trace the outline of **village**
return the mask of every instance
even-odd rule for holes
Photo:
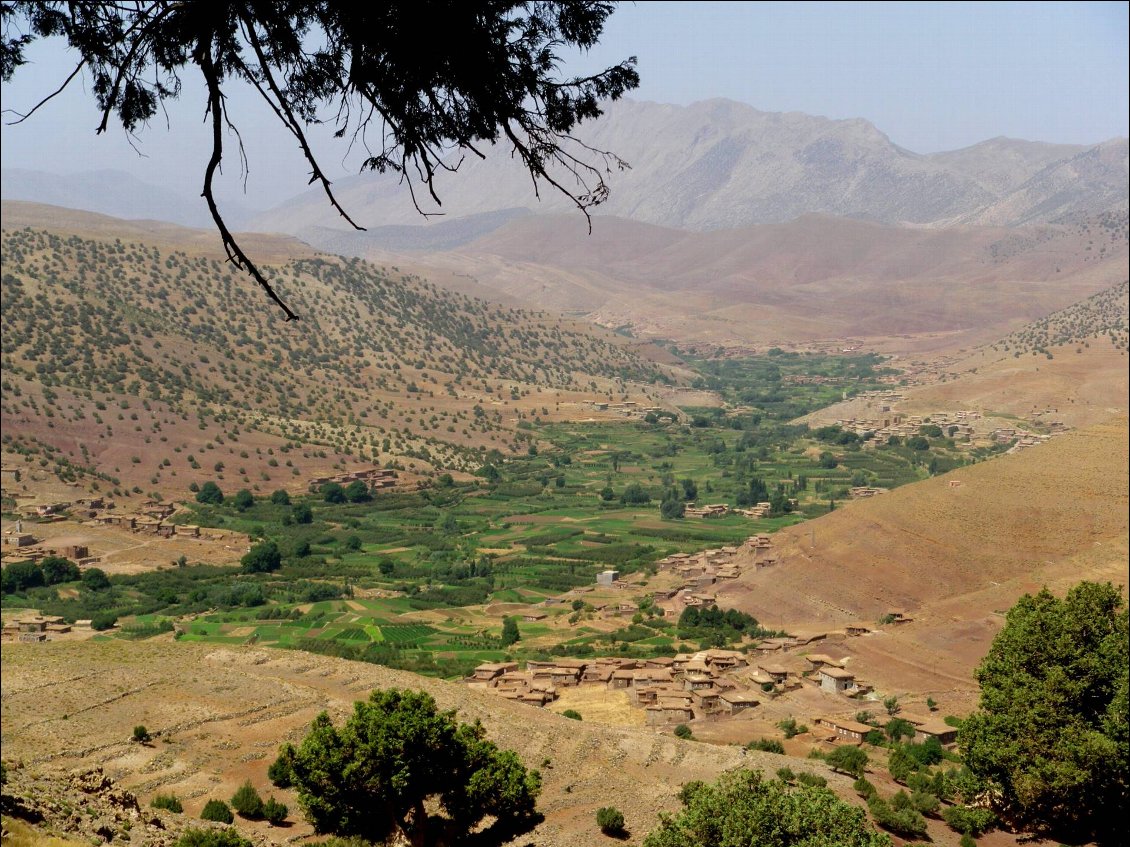
[[[1011,445],[1010,453],[1044,443],[1052,437],[1066,432],[1068,428],[1062,421],[1051,419],[1040,422],[1049,432],[1038,433],[1016,426],[999,426],[989,429],[974,422],[984,420],[984,414],[973,410],[939,411],[924,415],[899,412],[895,407],[904,396],[894,391],[870,391],[861,393],[854,398],[865,402],[868,409],[876,405],[879,416],[839,418],[834,423],[845,431],[860,436],[869,436],[864,446],[874,446],[894,438],[905,440],[921,434],[923,427],[936,426],[947,437],[955,439],[955,447],[965,450],[990,444]],[[1051,408],[1037,413],[1033,417],[1045,417],[1056,412]]]
[[[670,728],[689,723],[714,723],[755,713],[762,705],[781,698],[807,704],[820,703],[821,713],[812,716],[812,739],[828,743],[862,743],[863,737],[875,727],[855,719],[865,704],[878,699],[873,686],[848,667],[851,661],[850,651],[842,647],[849,639],[872,634],[874,624],[857,623],[835,632],[812,634],[806,637],[780,636],[757,638],[743,649],[709,649],[641,659],[619,657],[567,658],[527,661],[523,669],[517,661],[482,662],[463,682],[507,699],[537,707],[546,707],[576,688],[619,692],[633,708],[644,711],[646,725]],[[658,562],[661,571],[677,578],[678,587],[651,591],[650,607],[667,619],[678,619],[686,608],[716,606],[717,596],[710,589],[720,581],[737,579],[745,568],[767,568],[778,564],[769,534],[751,535],[741,547],[728,546],[693,554],[675,553]],[[598,573],[595,586],[581,587],[545,601],[546,605],[568,603],[601,588],[625,591],[642,587],[621,578],[617,570]],[[932,736],[945,746],[954,743],[957,730],[937,718],[899,715],[916,727],[916,742]],[[613,617],[630,617],[640,612],[640,603],[627,599],[616,602],[590,604],[596,612]],[[882,622],[896,627],[912,619],[896,610],[885,615]],[[845,654],[837,657],[824,652],[810,652],[812,645],[827,641],[837,644],[828,651]],[[543,620],[546,614],[532,607],[520,616],[527,621]]]

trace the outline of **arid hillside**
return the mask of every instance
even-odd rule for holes
[[[630,328],[637,336],[734,345],[863,338],[876,343],[891,337],[911,336],[902,349],[916,350],[919,338],[942,333],[953,347],[987,342],[1126,278],[1127,232],[1125,212],[1066,223],[1015,230],[996,227],[907,228],[809,214],[793,221],[702,233],[676,230],[607,216],[596,219],[590,236],[581,217],[525,216],[451,252],[393,256],[368,247],[363,236],[320,230],[305,236],[323,249],[414,266],[456,290],[583,314],[605,326]]]
[[[248,647],[217,647],[164,641],[5,645],[2,702],[4,756],[15,786],[42,802],[76,782],[75,772],[97,768],[135,795],[145,816],[126,832],[83,795],[55,803],[51,824],[59,830],[85,836],[109,819],[115,843],[146,845],[171,843],[169,833],[192,822],[209,798],[228,798],[247,779],[265,796],[273,794],[291,808],[286,827],[275,828],[262,821],[236,820],[240,831],[260,845],[301,843],[311,834],[292,791],[272,788],[265,773],[282,742],[302,739],[315,715],[324,710],[338,723],[375,687],[404,687],[429,691],[442,709],[457,709],[460,721],[482,720],[491,738],[541,772],[544,786],[537,806],[545,820],[510,844],[546,847],[590,847],[605,840],[595,822],[595,810],[613,804],[623,812],[629,834],[624,843],[640,844],[662,811],[675,811],[681,785],[696,779],[711,780],[727,769],[743,765],[772,775],[783,765],[826,778],[829,787],[845,800],[860,805],[849,776],[835,773],[823,762],[744,750],[736,746],[765,733],[759,722],[738,720],[729,723],[730,741],[717,744],[681,740],[660,729],[572,721],[552,712],[504,700],[492,693],[377,666],[295,652]],[[183,801],[184,815],[157,815],[147,807],[154,794],[171,792]],[[938,820],[929,820],[929,836],[940,847],[956,847],[959,836]],[[1015,847],[1016,835],[995,831],[979,842],[987,847]],[[148,745],[131,742],[132,729],[140,723],[154,736]]]
[[[401,271],[315,253],[294,240],[251,235],[244,245],[263,265],[301,320],[287,323],[254,284],[222,261],[214,234],[162,224],[134,223],[28,204],[5,203],[3,241],[4,437],[8,451],[19,440],[23,455],[71,466],[63,476],[120,480],[110,485],[171,492],[196,481],[200,454],[224,443],[235,452],[221,459],[242,483],[289,482],[310,468],[280,467],[275,453],[287,444],[313,445],[315,465],[330,452],[374,462],[402,461],[460,467],[484,451],[526,449],[516,425],[523,416],[553,418],[572,402],[613,394],[643,399],[643,387],[661,373],[645,348],[597,327],[526,309],[511,309],[448,291]]]
[[[768,626],[812,631],[859,623],[880,631],[848,641],[857,673],[888,691],[942,691],[972,705],[976,687],[971,674],[1003,620],[1002,615],[1020,595],[1046,584],[1058,590],[1083,579],[1108,580],[1126,587],[1128,523],[1128,429],[1125,415],[1054,438],[1044,445],[965,468],[865,500],[839,505],[832,514],[776,534],[780,564],[752,571],[719,591],[719,603],[747,610]],[[892,611],[912,616],[912,623],[879,626],[876,622]]]
[[[5,761],[22,761],[30,770],[56,772],[97,765],[138,795],[144,807],[154,793],[174,791],[183,801],[186,814],[196,816],[209,797],[227,798],[248,778],[265,794],[273,792],[292,808],[291,826],[279,831],[262,822],[239,821],[240,829],[280,844],[309,833],[292,792],[271,788],[265,773],[282,742],[300,740],[317,714],[325,709],[339,722],[375,687],[407,687],[429,691],[443,709],[458,709],[461,721],[481,720],[498,744],[517,751],[527,766],[541,770],[546,784],[539,807],[546,819],[533,833],[514,842],[555,847],[591,845],[601,837],[594,818],[596,809],[614,802],[624,813],[635,843],[654,826],[658,811],[676,809],[679,786],[692,779],[712,779],[723,770],[743,763],[775,769],[774,756],[682,741],[648,728],[616,729],[582,723],[459,685],[365,664],[293,652],[246,648],[218,649],[208,646],[149,641],[142,643],[67,643],[4,646],[3,745]],[[149,747],[130,743],[132,728],[141,723],[156,737]],[[828,773],[829,781],[846,794],[851,780]],[[829,769],[818,763],[813,768],[822,774]]]

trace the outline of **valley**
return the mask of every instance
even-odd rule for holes
[[[3,202],[2,477],[5,798],[65,837],[171,847],[214,799],[226,800],[247,780],[288,805],[280,827],[252,814],[234,825],[257,846],[318,843],[294,788],[267,774],[281,743],[298,741],[321,710],[340,720],[373,688],[425,690],[541,773],[540,817],[507,844],[590,845],[603,837],[593,817],[613,797],[637,845],[689,796],[683,785],[748,766],[801,792],[828,788],[898,844],[1016,846],[1031,834],[989,814],[986,787],[963,760],[961,729],[982,703],[978,669],[1020,598],[1046,587],[1061,597],[1081,581],[1110,583],[1125,602],[1129,537],[1127,212],[1110,190],[1125,144],[1035,146],[1003,140],[924,158],[890,147],[869,124],[792,116],[777,123],[805,139],[804,172],[854,150],[864,183],[826,203],[810,172],[796,213],[741,177],[744,144],[692,140],[709,166],[662,183],[631,209],[613,204],[586,236],[584,219],[481,204],[422,235],[390,217],[383,233],[345,234],[295,205],[260,216],[257,225],[296,233],[240,235],[301,320],[249,305],[259,293],[227,263],[210,232],[17,201]],[[717,124],[781,130],[720,101],[702,106]],[[703,191],[664,210],[663,189],[679,182]],[[380,179],[342,195],[366,203],[387,198]],[[639,126],[653,126],[654,112],[635,103],[623,110]],[[157,794],[174,793],[183,813],[150,809]],[[729,180],[707,179],[720,156],[732,158]],[[900,198],[894,186],[919,185],[919,203]],[[670,109],[665,126],[677,136],[685,116]],[[471,162],[469,184],[494,172]],[[511,191],[499,175],[495,204]]]

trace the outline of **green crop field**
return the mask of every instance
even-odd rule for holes
[[[650,573],[663,556],[731,544],[828,512],[853,484],[897,487],[966,462],[966,454],[947,438],[919,439],[918,450],[902,444],[870,444],[833,426],[813,431],[788,421],[852,391],[879,387],[883,369],[875,357],[807,356],[779,353],[743,360],[697,361],[701,386],[720,392],[732,409],[691,409],[682,423],[670,415],[603,423],[519,423],[533,446],[527,455],[484,454],[479,479],[465,483],[440,475],[429,488],[409,493],[382,493],[353,502],[330,502],[316,494],[277,504],[264,495],[238,508],[230,498],[219,504],[191,503],[177,521],[240,531],[275,544],[281,562],[277,570],[244,573],[242,568],[198,565],[112,578],[109,590],[62,593],[48,587],[4,596],[4,607],[31,606],[72,619],[107,614],[125,619],[122,635],[147,638],[176,617],[218,610],[190,622],[181,638],[236,644],[247,640],[340,654],[440,674],[463,672],[473,657],[506,655],[498,639],[502,620],[483,613],[492,603],[533,604],[576,587],[593,584],[599,570]],[[564,606],[547,608],[547,621],[523,624],[524,637],[566,652],[589,649],[600,635]],[[736,507],[771,502],[771,516],[755,520],[734,513],[718,519],[664,518],[659,507],[664,502],[724,503]],[[660,628],[634,629],[616,642],[616,649],[672,651],[675,639]],[[790,376],[819,375],[823,384],[794,384]],[[570,626],[550,625],[568,614]]]

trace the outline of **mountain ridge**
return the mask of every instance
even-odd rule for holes
[[[1042,172],[1104,145],[1124,150],[1126,139],[1111,139],[1095,145],[1061,145],[995,138],[957,151],[920,155],[897,145],[865,118],[836,120],[795,112],[771,114],[731,100],[715,99],[682,106],[632,101],[609,103],[604,116],[580,128],[579,137],[594,150],[612,151],[631,166],[621,171],[609,163],[606,178],[613,191],[609,200],[593,212],[681,229],[705,231],[757,223],[783,222],[810,211],[895,224],[946,226],[988,215],[1001,225],[1050,220],[1072,211],[1104,211],[1111,192],[1125,191],[1125,161],[1116,157],[1096,178],[1101,189],[1095,202],[1093,185],[1082,193],[1042,181],[1027,186],[1023,207],[1010,216],[1008,198]],[[537,213],[553,213],[570,207],[568,199],[547,190],[534,202],[527,172],[498,149],[484,160],[466,159],[456,177],[445,176],[436,186],[445,206],[421,205],[425,211],[446,214],[449,219],[505,209],[536,208]],[[398,177],[366,175],[339,180],[335,187],[338,198],[357,220],[368,226],[407,225],[421,221]],[[295,232],[303,226],[342,227],[321,193],[310,191],[257,216],[250,223],[252,229]],[[1041,188],[1055,191],[1049,196],[1038,195]]]

